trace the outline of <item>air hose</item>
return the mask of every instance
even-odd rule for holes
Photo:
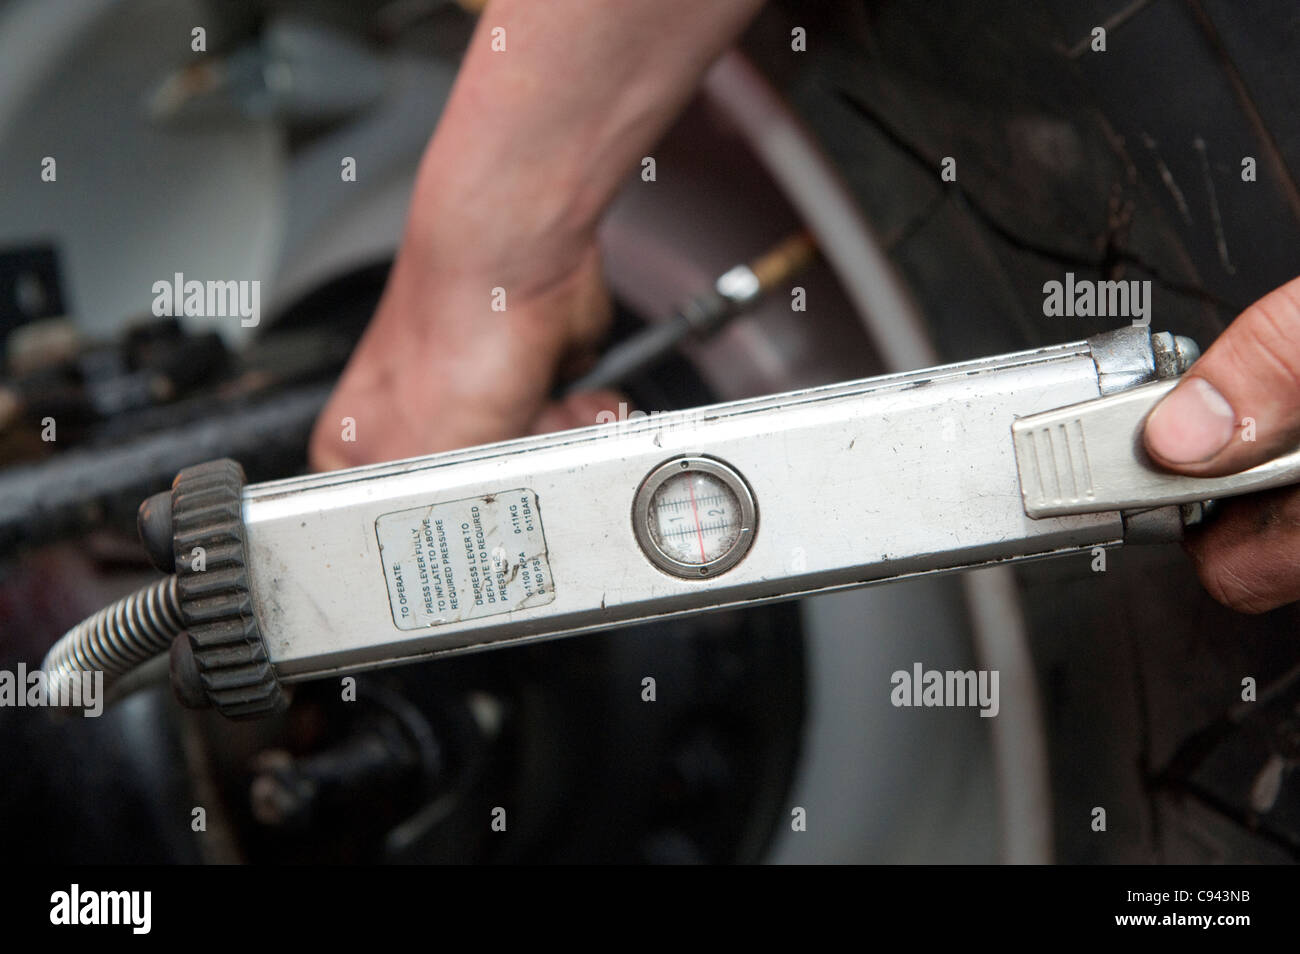
[[[170,491],[151,496],[140,508],[138,527],[146,551],[159,570],[175,572],[116,602],[77,625],[52,647],[42,665],[53,688],[89,673],[102,672],[108,685],[156,657],[170,651],[173,685],[184,704],[215,707],[230,718],[253,717],[280,710],[285,701],[258,628],[248,576],[241,505],[245,474],[236,461],[220,459],[181,470]]]
[[[107,606],[69,630],[48,652],[42,664],[52,691],[84,673],[102,672],[109,683],[150,659],[168,650],[173,639],[184,630],[175,575],[169,575]]]

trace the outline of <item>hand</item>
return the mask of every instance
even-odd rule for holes
[[[433,262],[416,264],[409,243],[397,263],[381,304],[316,425],[309,450],[314,469],[332,469],[409,457],[547,431],[595,424],[600,409],[617,407],[620,396],[607,392],[583,393],[561,403],[547,402],[559,367],[597,342],[608,320],[608,302],[594,245],[585,251],[573,268],[535,288],[520,280],[502,286],[489,274],[446,274]],[[493,288],[505,290],[505,311],[493,310]]]
[[[1219,476],[1245,470],[1300,445],[1300,277],[1275,290],[1244,311],[1189,370],[1180,384],[1156,406],[1147,420],[1144,437],[1147,450],[1156,462],[1171,470],[1196,476]],[[1290,487],[1222,501],[1222,509],[1206,527],[1191,531],[1186,544],[1202,583],[1216,599],[1239,612],[1260,613],[1300,599],[1300,487]]]
[[[625,0],[617,4],[593,4],[585,0],[492,0],[482,17],[417,177],[405,238],[379,309],[315,428],[309,453],[313,467],[327,469],[401,458],[514,437],[532,431],[593,424],[600,409],[617,407],[616,394],[584,394],[548,408],[547,401],[557,369],[576,352],[592,347],[608,319],[608,301],[601,280],[595,238],[598,221],[624,178],[684,107],[705,70],[759,9],[762,0]],[[505,290],[505,310],[492,309],[494,288]]]

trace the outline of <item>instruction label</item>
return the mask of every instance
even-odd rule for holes
[[[376,531],[395,624],[402,630],[418,629],[549,604],[555,596],[537,497],[533,491],[523,488],[381,515],[376,521]]]

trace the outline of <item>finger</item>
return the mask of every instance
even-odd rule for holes
[[[1270,293],[1243,312],[1186,373],[1183,380],[1152,410],[1144,429],[1145,446],[1155,461],[1172,470],[1199,476],[1216,476],[1244,470],[1296,447],[1300,440],[1300,277]]]
[[[365,449],[343,439],[347,422],[353,421],[341,407],[339,391],[335,391],[315,421],[308,445],[308,468],[314,472],[325,472],[353,467],[367,462],[362,455]],[[361,433],[366,436],[372,429],[363,426]]]
[[[1210,524],[1189,534],[1186,544],[1202,583],[1211,595],[1226,606],[1243,613],[1261,613],[1300,599],[1300,489],[1290,487],[1223,502],[1221,510]]]
[[[625,419],[629,403],[627,397],[606,389],[576,393],[546,406],[534,421],[530,430],[535,435],[595,425],[609,421]]]

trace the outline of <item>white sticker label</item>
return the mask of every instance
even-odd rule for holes
[[[555,597],[536,493],[524,488],[385,514],[375,521],[394,622],[401,630],[411,630],[534,607],[552,602]]]

